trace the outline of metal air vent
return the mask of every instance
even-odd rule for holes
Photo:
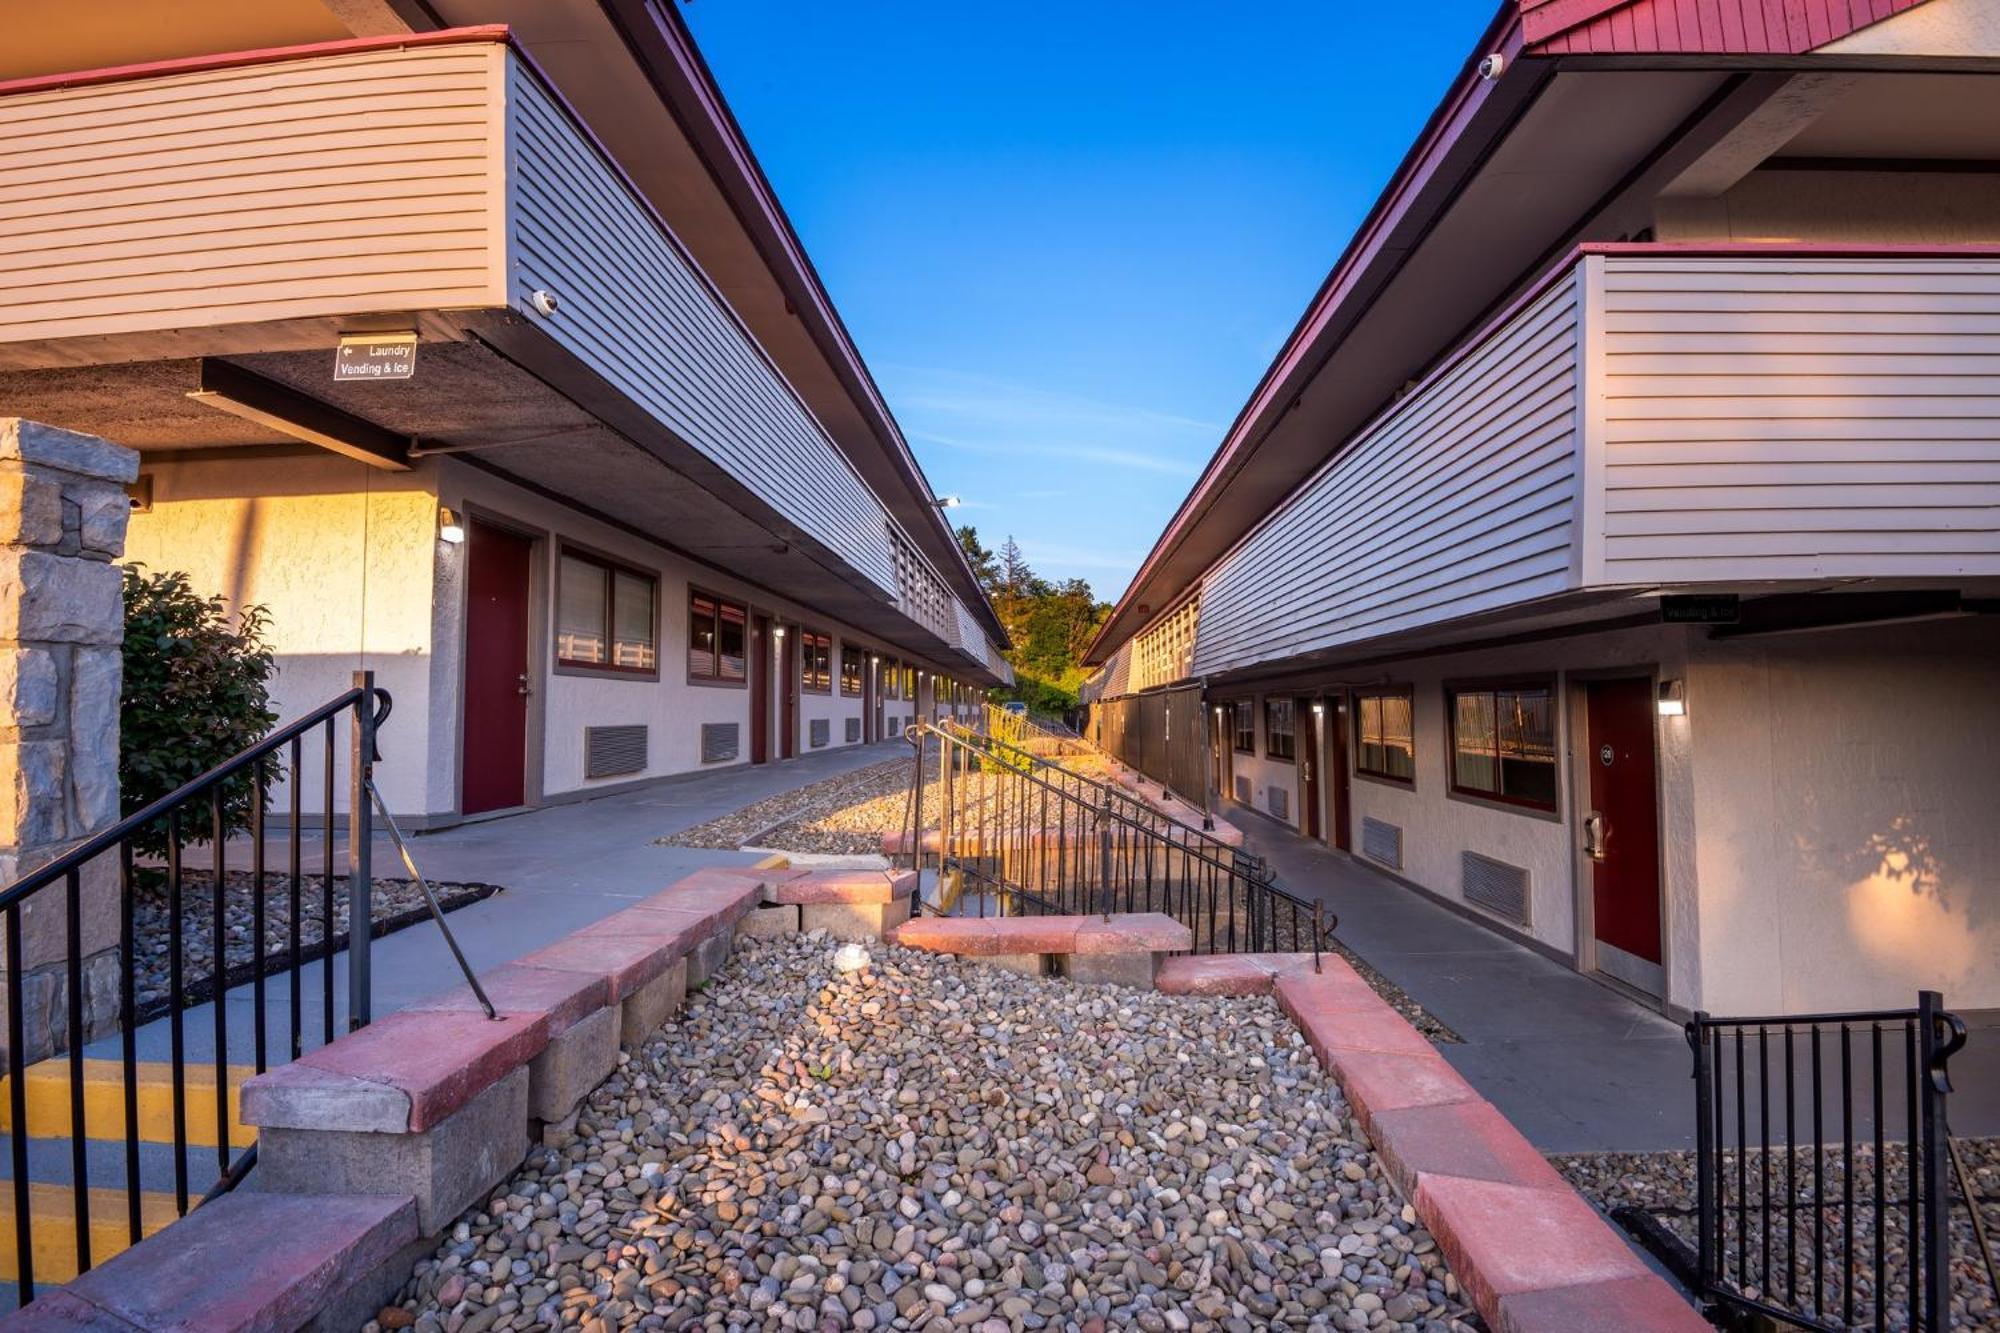
[[[585,727],[585,778],[594,779],[642,772],[647,767],[648,727],[643,724]]]
[[[1252,785],[1248,776],[1235,776],[1234,783],[1235,800],[1241,805],[1248,806],[1252,805]]]
[[[861,739],[862,721],[859,717],[847,717],[844,723],[844,738],[847,743],[855,743]]]
[[[726,723],[703,723],[701,729],[701,762],[705,764],[732,761],[739,756],[739,723],[730,722]]]
[[[1403,864],[1403,831],[1400,827],[1365,815],[1362,820],[1362,853],[1370,859],[1394,869],[1401,869]]]
[[[809,724],[809,748],[821,748],[829,745],[830,735],[830,721],[826,719],[810,719]]]
[[[1529,925],[1530,879],[1526,869],[1495,860],[1473,851],[1463,851],[1461,855],[1462,867],[1462,895],[1464,899],[1517,925]]]

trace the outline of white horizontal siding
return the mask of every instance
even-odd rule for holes
[[[510,63],[510,110],[512,303],[528,312],[530,294],[540,288],[556,293],[560,306],[552,319],[528,313],[542,328],[686,442],[743,482],[752,492],[893,596],[898,591],[886,511],[695,267],[530,73],[516,61]]]
[[[382,50],[186,73],[0,97],[0,342],[38,341],[368,312],[504,305],[499,246],[504,196],[498,142],[503,47],[490,42]]]
[[[1853,576],[2000,575],[2000,260],[1964,259],[1608,256],[1602,263],[1602,558],[1592,582],[1642,584]]]
[[[1368,639],[1558,592],[1569,586],[1576,475],[1577,298],[1574,280],[1564,279],[1345,449],[1206,575],[1192,673],[1198,676]]]

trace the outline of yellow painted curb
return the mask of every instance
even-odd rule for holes
[[[27,1068],[24,1089],[29,1137],[41,1139],[68,1139],[73,1131],[68,1057],[52,1057]],[[123,1071],[120,1061],[88,1058],[84,1063],[85,1136],[91,1139],[122,1140],[126,1133]],[[171,1065],[166,1062],[140,1062],[136,1067],[139,1138],[146,1143],[173,1143],[173,1125]],[[190,1062],[186,1066],[186,1139],[190,1145],[213,1146],[217,1143],[214,1065]],[[239,1087],[256,1072],[252,1066],[228,1067],[229,1142],[233,1148],[246,1146],[255,1139],[255,1130],[239,1121]],[[0,1077],[0,1132],[12,1132],[11,1091],[7,1078]]]
[[[33,1183],[29,1187],[34,1275],[38,1288],[77,1277],[77,1225],[74,1190],[68,1185]],[[88,1191],[91,1262],[97,1266],[131,1244],[126,1193],[122,1189],[93,1188]],[[0,1280],[12,1282],[19,1280],[14,1193],[10,1182],[0,1182]],[[141,1236],[151,1236],[177,1219],[174,1197],[171,1193],[141,1192]]]

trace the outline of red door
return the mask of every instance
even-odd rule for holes
[[[1348,755],[1351,742],[1348,727],[1348,705],[1344,695],[1331,701],[1332,733],[1326,751],[1326,765],[1332,793],[1331,842],[1337,848],[1344,851],[1351,850],[1351,798],[1348,767]]]
[[[1295,700],[1294,711],[1299,733],[1299,751],[1298,758],[1300,782],[1301,830],[1309,837],[1316,839],[1322,837],[1322,821],[1320,791],[1321,719],[1313,700],[1302,698]]]
[[[752,625],[753,640],[750,658],[749,688],[750,708],[750,761],[754,764],[767,763],[769,758],[769,732],[770,684],[772,673],[772,644],[771,623],[768,617],[756,616]]]
[[[528,539],[475,519],[469,525],[466,547],[468,600],[463,726],[462,812],[469,814],[524,805],[529,675],[529,585],[532,545]]]
[[[1662,991],[1661,900],[1658,862],[1654,689],[1647,678],[1589,682],[1587,688],[1588,766],[1591,808],[1586,817],[1585,844],[1590,860],[1599,969],[1658,995]]]
[[[875,668],[864,659],[862,666],[862,703],[863,743],[873,743],[879,739],[879,715],[876,702]]]
[[[801,634],[797,626],[791,626],[780,643],[777,658],[782,705],[779,754],[781,758],[789,759],[797,755],[800,675],[797,664]]]

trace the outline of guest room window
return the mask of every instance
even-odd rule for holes
[[[840,655],[841,692],[843,696],[859,696],[863,691],[863,654],[859,648],[843,645]]]
[[[1356,696],[1357,773],[1408,784],[1414,777],[1413,709],[1411,692],[1406,689],[1366,692]]]
[[[830,694],[832,681],[831,666],[832,639],[829,635],[803,631],[801,635],[801,687],[804,691],[823,694]]]
[[[1289,762],[1295,758],[1294,717],[1294,702],[1288,698],[1272,698],[1265,701],[1266,756],[1270,759]]]
[[[1452,788],[1456,792],[1552,812],[1557,803],[1554,691],[1546,684],[1519,685],[1463,686],[1447,691]]]
[[[655,577],[566,549],[560,559],[557,599],[557,656],[559,665],[652,675],[658,672],[656,617],[658,583]]]
[[[1231,705],[1234,749],[1242,754],[1255,754],[1255,725],[1252,705],[1247,702],[1237,702]]]
[[[747,673],[746,640],[747,609],[742,605],[696,590],[690,590],[688,680],[697,683],[739,685],[745,682]]]

